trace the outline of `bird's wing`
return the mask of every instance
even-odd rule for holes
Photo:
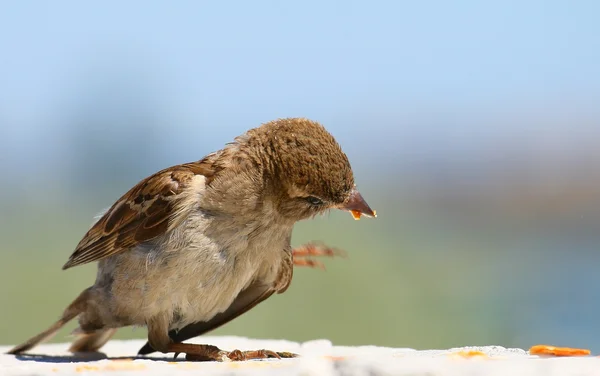
[[[200,184],[208,184],[213,177],[215,172],[212,164],[208,161],[208,157],[200,161],[174,166],[158,172],[140,182],[124,195],[93,225],[80,242],[66,264],[62,267],[64,269],[94,261],[123,252],[143,242],[151,240],[163,234],[178,224],[181,219],[185,218],[186,212],[192,205],[185,199],[194,196],[185,193],[188,188],[194,189],[195,179],[200,175],[204,177]]]
[[[173,342],[178,343],[202,335],[223,325],[241,315],[269,297],[276,291],[273,287],[258,283],[251,285],[240,293],[229,308],[223,312],[218,314],[208,321],[197,322],[188,325],[179,330],[170,330],[169,335]],[[155,351],[148,342],[138,352],[139,356],[149,354]]]

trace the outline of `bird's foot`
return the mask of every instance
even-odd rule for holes
[[[321,244],[310,243],[296,248],[292,249],[293,261],[295,266],[302,266],[325,269],[325,265],[321,262],[309,257],[346,257],[346,253],[342,250],[326,246]]]
[[[241,351],[239,350],[228,351],[222,350],[217,347],[212,345],[179,343],[173,343],[169,345],[169,352],[175,352],[175,358],[181,353],[186,353],[186,360],[195,361],[242,361],[260,359],[275,358],[277,359],[298,357],[298,355],[290,352],[276,352],[264,349],[260,350]]]

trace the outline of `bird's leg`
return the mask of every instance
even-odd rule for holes
[[[292,249],[293,261],[295,266],[305,266],[313,268],[317,268],[326,269],[322,262],[315,260],[309,257],[334,257],[338,256],[342,257],[346,257],[346,253],[342,250],[318,244],[311,243]]]
[[[148,334],[148,340],[153,349],[165,353],[174,352],[176,357],[181,353],[186,353],[186,360],[205,361],[238,361],[271,358],[292,358],[298,355],[286,352],[276,352],[264,349],[260,350],[246,351],[235,350],[231,351],[224,351],[215,346],[203,344],[173,343],[168,334],[168,319],[166,315],[158,315],[147,320]]]
[[[215,346],[202,344],[174,343],[170,343],[166,352],[175,352],[175,357],[181,353],[186,353],[186,360],[197,361],[240,361],[260,359],[273,358],[281,359],[282,358],[293,358],[298,356],[297,354],[286,352],[276,352],[264,349],[260,350],[241,351],[239,350],[228,351],[222,350]]]

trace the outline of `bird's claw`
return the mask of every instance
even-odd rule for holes
[[[325,265],[321,262],[313,259],[310,257],[347,257],[346,253],[343,250],[326,246],[322,244],[310,243],[296,248],[292,250],[293,262],[295,266],[303,266],[325,270]]]
[[[208,360],[221,361],[242,361],[272,358],[278,359],[299,357],[298,355],[290,352],[277,352],[264,349],[243,351],[236,349],[237,350],[228,351],[220,350],[216,353],[209,354],[186,354],[186,360],[195,361],[204,361]]]

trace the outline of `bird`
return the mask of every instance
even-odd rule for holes
[[[168,167],[140,181],[114,203],[92,226],[78,244],[63,269],[94,262],[98,265],[95,283],[83,291],[64,311],[58,321],[42,332],[10,350],[8,354],[21,354],[48,339],[69,321],[78,318],[76,337],[69,350],[74,353],[98,351],[120,327],[146,326],[149,340],[139,351],[139,356],[155,352],[185,354],[188,360],[237,361],[253,359],[293,357],[297,354],[267,350],[229,351],[207,344],[184,343],[189,339],[202,335],[234,319],[274,294],[286,291],[292,280],[294,265],[316,267],[323,265],[308,256],[334,256],[340,253],[326,246],[310,244],[295,248],[291,246],[292,229],[296,223],[336,209],[348,211],[357,219],[362,215],[376,218],[376,212],[371,209],[357,189],[349,159],[333,136],[320,123],[304,118],[284,118],[267,122],[249,130],[218,150],[197,161]]]

